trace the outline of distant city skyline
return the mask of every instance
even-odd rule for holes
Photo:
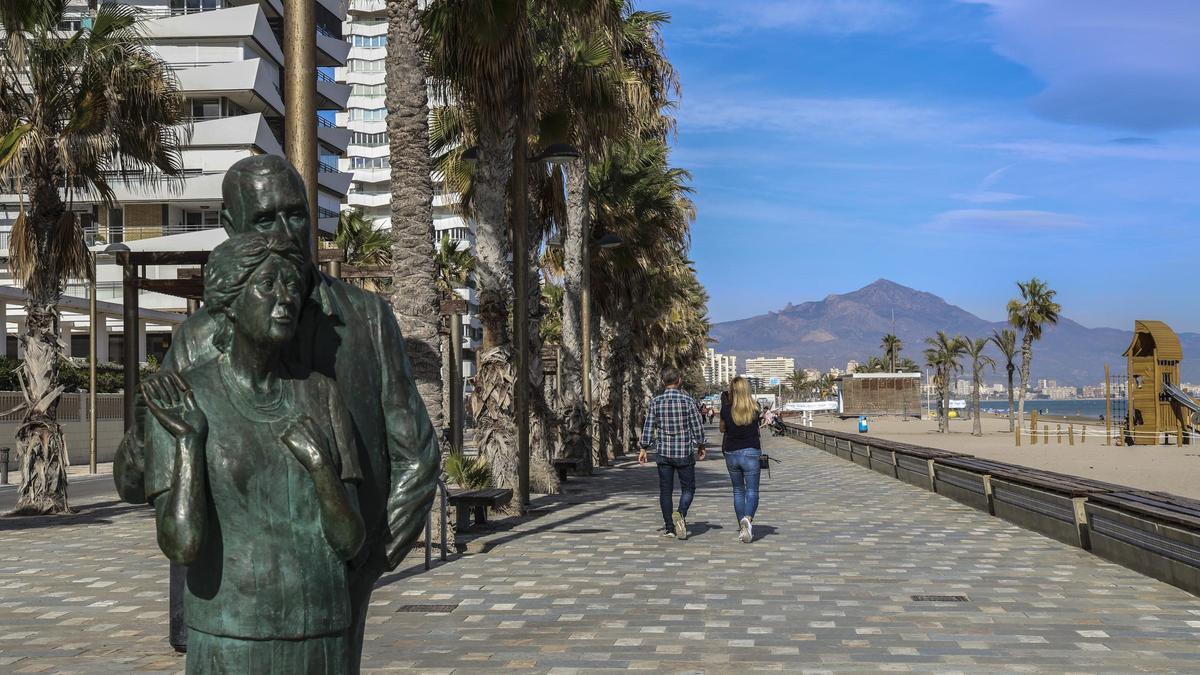
[[[998,0],[864,0],[853,2],[664,0],[653,6],[673,13],[665,36],[683,84],[674,162],[693,171],[698,213],[692,252],[715,322],[740,318],[858,288],[881,276],[936,294],[988,320],[1000,320],[1017,281],[1037,275],[1057,290],[1066,315],[1087,326],[1127,329],[1135,318],[1160,318],[1179,331],[1200,332],[1194,261],[1200,246],[1196,185],[1200,180],[1200,45],[1181,27],[1200,24],[1200,3],[1167,0],[1151,5],[1098,0],[1021,3]]]

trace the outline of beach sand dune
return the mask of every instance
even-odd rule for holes
[[[923,446],[953,451],[984,458],[1120,484],[1139,489],[1167,492],[1200,500],[1200,444],[1188,446],[1104,446],[1104,423],[1096,421],[1086,424],[1087,440],[1081,440],[1082,424],[1075,424],[1076,439],[1074,447],[1068,444],[1066,423],[1062,423],[1063,437],[1060,444],[1056,437],[1057,421],[1046,421],[1050,428],[1050,444],[1029,445],[1028,435],[1022,439],[1022,447],[1015,447],[1006,418],[983,417],[982,421],[984,436],[971,436],[972,424],[971,420],[951,420],[949,434],[938,434],[936,420],[903,419],[898,417],[871,417],[868,435]],[[838,420],[832,417],[817,417],[815,426],[850,433],[857,433],[857,419]]]

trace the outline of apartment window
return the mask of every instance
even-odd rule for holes
[[[220,98],[191,99],[191,116],[195,119],[215,119],[222,117],[222,102]]]
[[[353,169],[370,169],[386,168],[390,167],[388,157],[353,157],[351,160],[351,165]]]
[[[376,133],[354,132],[352,136],[351,144],[373,147],[383,146],[388,144],[387,133]]]
[[[215,10],[222,7],[222,0],[171,0],[170,5],[171,13],[175,15],[182,14],[189,14]]]
[[[351,94],[355,96],[384,96],[386,93],[384,84],[367,85],[365,84],[353,84]]]
[[[353,35],[353,47],[378,48],[386,47],[386,35],[371,36]]]
[[[349,59],[348,65],[351,72],[372,73],[380,73],[385,72],[385,62],[382,60]]]
[[[190,230],[215,228],[220,226],[219,217],[219,212],[214,209],[191,211],[184,211],[184,222],[186,229]]]
[[[72,33],[81,30],[83,23],[83,17],[67,17],[58,23],[58,31],[70,32]]]
[[[444,237],[448,237],[451,242],[458,242],[468,239],[470,233],[469,228],[461,227],[454,227],[436,233],[436,236],[439,241]]]
[[[350,121],[386,121],[387,109],[385,108],[365,109],[359,108],[350,108]]]

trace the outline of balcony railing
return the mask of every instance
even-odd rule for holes
[[[221,225],[193,225],[177,224],[172,225],[128,226],[119,227],[93,226],[83,228],[84,243],[90,247],[103,244],[126,242],[198,231],[218,229]],[[0,232],[0,249],[6,250],[10,247],[11,235],[11,226],[5,226]]]
[[[336,211],[328,208],[318,206],[318,219],[334,218],[338,218],[340,214]]]
[[[336,83],[335,79],[326,73],[318,69],[316,74],[318,81],[326,82],[331,83]]]
[[[318,164],[318,168],[319,172],[324,173],[339,173],[337,167],[324,161],[320,161]]]
[[[337,125],[330,121],[319,115],[317,117],[317,123],[318,127],[327,128],[337,128]]]

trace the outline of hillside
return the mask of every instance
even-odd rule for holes
[[[715,324],[710,333],[719,352],[736,355],[740,361],[752,356],[795,356],[798,367],[844,368],[849,359],[863,360],[879,353],[880,338],[892,330],[892,315],[894,310],[896,334],[904,341],[903,354],[923,364],[924,339],[940,330],[972,337],[984,337],[1007,324],[986,321],[934,295],[881,279],[852,293],[831,295],[822,300],[787,306],[778,312]],[[1132,338],[1131,331],[1108,328],[1087,328],[1064,316],[1057,326],[1049,327],[1035,346],[1032,381],[1042,378],[1054,379],[1065,385],[1097,384],[1103,379],[1103,365],[1107,362],[1116,373],[1125,371],[1123,352]],[[1200,333],[1181,333],[1184,352],[1183,375],[1185,381],[1200,382]],[[1001,373],[988,381],[1000,381]]]

